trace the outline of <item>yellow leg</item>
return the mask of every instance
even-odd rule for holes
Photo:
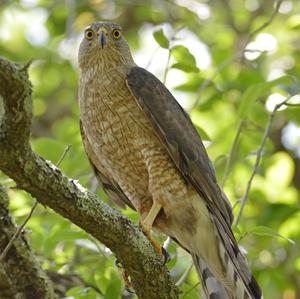
[[[145,219],[141,221],[141,227],[144,233],[150,241],[154,247],[157,253],[162,254],[162,249],[160,245],[155,239],[151,237],[151,229],[156,218],[158,214],[162,207],[162,205],[155,201],[154,202],[148,214]]]

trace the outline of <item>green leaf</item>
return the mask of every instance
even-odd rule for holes
[[[45,159],[50,160],[53,164],[57,163],[57,162],[64,151],[66,145],[59,141],[49,138],[43,137],[33,141],[32,144],[34,151],[45,158]]]
[[[201,139],[207,141],[211,141],[211,139],[204,129],[200,127],[199,126],[194,124],[199,135],[200,135]]]
[[[113,280],[115,281],[111,281],[107,288],[104,298],[104,299],[119,298],[121,290],[121,281],[119,280]]]
[[[163,48],[164,48],[168,49],[169,47],[169,41],[165,35],[163,31],[163,29],[159,29],[159,30],[153,32],[153,36],[157,43]]]
[[[289,242],[294,245],[295,243],[296,242],[289,238],[287,238],[285,237],[280,234],[272,229],[268,227],[264,226],[256,226],[252,228],[251,228],[249,232],[250,233],[252,233],[256,235],[263,236],[278,237],[283,239]]]
[[[176,59],[177,62],[170,67],[175,68],[182,70],[186,72],[198,72],[199,70],[197,67],[195,58],[185,46],[179,45],[180,46],[175,46],[171,51],[172,56]]]
[[[89,287],[85,288],[79,287],[74,287],[70,289],[66,292],[66,295],[71,297],[71,296],[76,299],[85,299],[83,298],[96,299],[100,297],[98,295],[97,297],[97,292],[91,288]]]
[[[181,63],[176,63],[171,66],[171,68],[173,68],[181,70],[185,72],[197,72],[198,70],[198,68],[192,65],[189,65],[185,63],[183,63],[179,62]]]
[[[292,77],[290,76],[284,76],[279,78],[272,81],[256,84],[251,86],[247,88],[242,97],[240,103],[239,112],[238,112],[241,119],[243,119],[247,117],[250,110],[251,105],[259,98],[257,97],[265,96],[269,94],[271,88],[277,85],[289,85],[293,83]]]
[[[73,231],[70,229],[62,229],[58,231],[54,230],[49,234],[49,235],[45,241],[43,248],[43,252],[45,256],[50,256],[52,252],[53,252],[55,248],[60,242],[73,241],[80,239],[86,238],[86,233],[82,231]]]

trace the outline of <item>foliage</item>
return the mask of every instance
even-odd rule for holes
[[[107,19],[121,23],[136,59],[162,79],[165,72],[167,85],[190,114],[202,138],[208,140],[207,149],[217,171],[217,175],[233,205],[235,215],[240,210],[239,200],[243,197],[270,114],[277,103],[299,92],[300,61],[299,46],[300,3],[296,1],[283,1],[278,13],[269,25],[263,28],[248,40],[249,34],[269,20],[274,9],[272,1],[244,1],[240,0],[214,1],[120,1],[73,1],[24,0],[4,2],[0,7],[0,55],[21,63],[34,59],[29,74],[34,86],[34,119],[32,139],[35,150],[41,155],[56,164],[68,144],[73,145],[60,166],[65,173],[89,188],[96,190],[106,200],[106,196],[96,184],[82,146],[78,125],[79,115],[77,100],[78,68],[76,62],[76,52],[81,33],[84,27],[93,21]],[[286,105],[277,111],[272,125],[271,132],[263,151],[262,159],[251,187],[242,218],[234,230],[241,246],[247,249],[247,254],[252,270],[263,290],[265,298],[300,298],[300,262],[299,253],[300,231],[299,195],[300,191],[300,107]],[[61,273],[76,273],[85,281],[86,287],[77,287],[69,290],[66,295],[75,298],[118,298],[124,292],[119,271],[114,265],[114,259],[111,252],[73,224],[40,205],[26,226],[31,232],[31,241],[35,252],[41,259],[45,269]],[[34,202],[25,192],[10,189],[10,210],[19,224],[23,222]],[[169,266],[176,282],[189,266],[190,260],[186,253],[172,244],[169,249],[172,259]],[[197,298],[198,289],[196,273],[192,270],[182,285],[183,298]],[[124,213],[134,221],[138,222],[138,216],[127,208]],[[2,174],[1,182],[9,187],[15,184]],[[300,104],[299,97],[295,96],[288,103]],[[242,120],[241,133],[231,149]],[[163,243],[164,237],[158,236]]]

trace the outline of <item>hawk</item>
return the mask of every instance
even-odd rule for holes
[[[78,59],[80,69],[79,96],[81,131],[85,150],[98,178],[107,194],[113,201],[130,206],[140,214],[142,228],[147,235],[153,228],[169,236],[192,255],[194,263],[200,278],[207,298],[214,299],[261,299],[261,292],[257,283],[251,273],[234,237],[231,227],[233,216],[229,202],[217,183],[214,169],[200,138],[188,115],[181,107],[166,87],[151,73],[135,64],[128,45],[118,24],[106,22],[98,22],[90,25],[84,32],[84,36],[79,49]]]

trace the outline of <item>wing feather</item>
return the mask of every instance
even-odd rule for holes
[[[188,115],[182,108],[164,85],[153,75],[144,69],[137,67],[133,67],[127,75],[127,85],[140,107],[146,114],[158,132],[161,139],[165,145],[173,161],[184,177],[188,180],[207,202],[208,208],[219,216],[221,221],[225,223],[230,227],[233,217],[231,206],[226,197],[217,184],[215,173],[211,162],[208,156],[201,140]]]
[[[142,68],[134,67],[128,72],[126,82],[128,87],[140,108],[144,111],[169,153],[171,158],[183,176],[185,180],[189,182],[206,202],[219,236],[226,249],[226,250],[246,287],[249,293],[254,295],[254,298],[260,298],[260,290],[254,279],[251,275],[240,252],[231,228],[233,217],[231,206],[226,196],[220,188],[217,183],[215,172],[201,139],[191,121],[188,115],[177,102],[169,91],[154,75]]]

